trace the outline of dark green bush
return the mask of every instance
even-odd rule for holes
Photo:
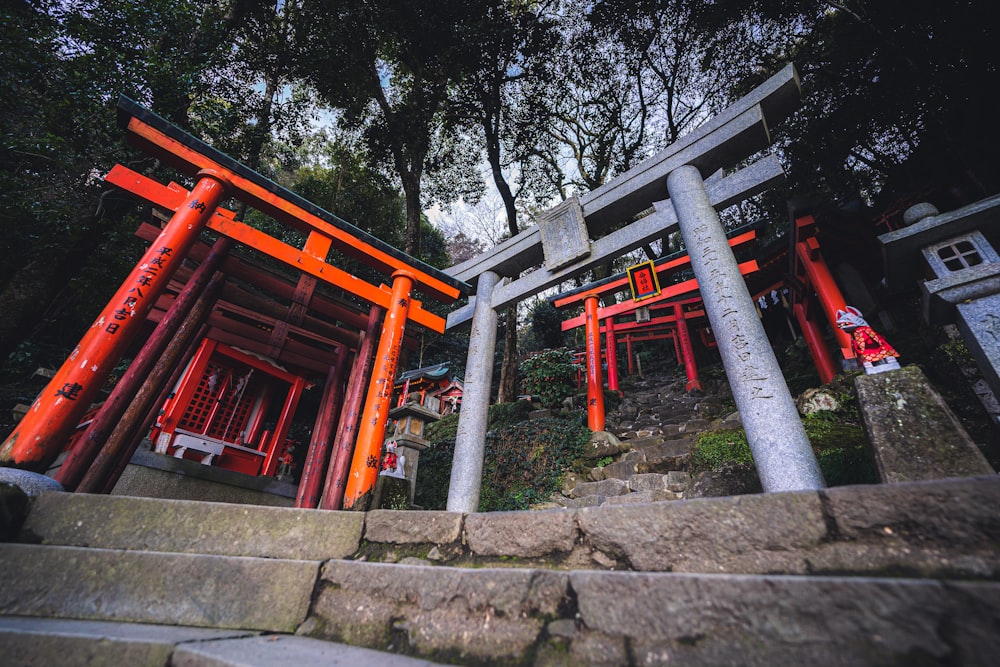
[[[559,488],[563,475],[583,453],[583,448],[589,437],[589,432],[586,428],[568,421],[555,418],[546,418],[522,422],[495,431],[487,440],[483,476],[483,483],[479,511],[526,510],[531,504],[547,498]]]
[[[521,422],[527,420],[529,413],[533,408],[529,401],[518,401],[511,403],[503,403],[495,404],[489,407],[488,423],[491,428],[498,428]]]
[[[706,431],[699,434],[692,449],[689,467],[692,474],[708,470],[714,470],[728,463],[752,464],[753,460],[748,444],[745,432],[741,430]]]
[[[538,398],[545,408],[557,408],[565,398],[572,395],[576,390],[575,380],[577,367],[572,360],[572,352],[566,348],[558,348],[543,351],[532,355],[522,362],[520,368],[522,376],[521,385],[524,392]]]

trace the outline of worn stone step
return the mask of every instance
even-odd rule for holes
[[[670,491],[665,488],[653,490],[649,489],[634,491],[625,495],[608,497],[603,504],[608,505],[643,504],[667,501],[678,500],[682,498],[681,494]]]
[[[310,617],[299,634],[370,647],[403,647],[420,656],[448,655],[461,664],[684,665],[910,664],[919,657],[930,664],[991,664],[1000,649],[1000,636],[994,631],[1000,616],[1000,583],[870,578],[613,572],[609,571],[545,571],[521,569],[468,569],[331,561],[325,564]]]
[[[570,501],[568,508],[529,512],[463,513],[379,510],[355,515],[363,518],[362,542],[349,557],[393,562],[413,556],[441,563],[478,565],[502,558],[549,568],[572,562],[574,567],[602,568],[606,562],[637,571],[668,571],[790,574],[845,573],[864,575],[892,572],[923,576],[1000,579],[1000,516],[994,510],[1000,503],[1000,475],[987,477],[833,488],[824,490],[696,499],[646,505],[583,507],[595,499]],[[606,480],[579,488],[577,495],[603,498],[628,492],[625,481]],[[60,511],[44,503],[37,504],[52,521],[73,524],[84,519],[74,509],[71,520],[58,519],[82,496],[67,495]],[[161,529],[156,523],[135,523],[131,532],[137,543],[153,545],[151,534]],[[108,509],[100,520],[116,525],[115,514]],[[249,522],[260,507],[250,509],[250,519],[238,514],[234,520]],[[113,548],[128,547],[125,536]],[[28,516],[32,522],[44,523],[41,516]],[[91,498],[81,500],[96,512]],[[338,513],[311,512],[324,517]]]
[[[319,566],[315,561],[276,559],[15,544],[0,544],[0,560],[3,564],[4,584],[0,588],[0,614],[182,625],[211,628],[293,632],[306,617]]]
[[[665,473],[675,470],[685,470],[688,464],[693,443],[692,439],[685,438],[669,440],[661,444],[647,447],[642,450],[647,460],[639,466],[639,472],[654,472]]]
[[[601,470],[604,480],[615,479],[626,481],[638,471],[640,461],[634,458],[631,460],[622,460],[605,465]]]
[[[363,532],[364,514],[355,512],[322,512],[314,510],[91,494],[47,493],[36,498],[22,529],[19,541],[45,544],[139,550],[311,560],[346,557],[357,550]]]
[[[269,667],[276,665],[294,665],[298,667],[325,667],[331,665],[384,665],[388,667],[432,667],[439,664],[422,659],[291,635],[259,635],[255,632],[216,630],[180,626],[22,617],[0,617],[0,651],[5,667],[76,667],[82,664],[137,667]]]

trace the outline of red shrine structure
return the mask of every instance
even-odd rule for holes
[[[687,378],[687,391],[701,390],[692,336],[696,336],[705,348],[715,348],[716,344],[703,307],[696,279],[676,279],[679,273],[691,266],[687,253],[648,261],[655,274],[655,283],[663,287],[648,295],[634,296],[636,284],[629,274],[616,275],[552,297],[555,308],[566,309],[583,306],[584,312],[562,322],[563,332],[584,327],[586,347],[576,354],[576,361],[584,367],[588,392],[588,425],[591,430],[604,430],[602,369],[607,368],[607,390],[618,391],[618,346],[624,342],[628,374],[635,374],[634,344],[671,339],[678,364],[683,364]],[[836,312],[846,307],[846,302],[822,256],[814,218],[810,215],[795,217],[788,245],[762,258],[756,248],[757,232],[737,230],[730,234],[729,245],[736,253],[750,251],[758,256],[740,263],[739,267],[760,315],[772,308],[787,310],[802,334],[822,382],[827,383],[837,374],[837,366],[851,367],[855,357],[847,336],[836,324]],[[832,332],[838,353],[835,360],[824,338],[824,320]],[[632,287],[633,297],[615,300]],[[790,321],[786,320],[793,337],[798,334]]]
[[[289,430],[303,392],[318,384],[324,388],[299,482],[296,507],[366,509],[377,477],[397,366],[404,349],[415,347],[412,327],[442,334],[446,320],[425,308],[417,292],[448,305],[471,290],[468,285],[401,252],[287,190],[124,97],[119,100],[119,119],[131,144],[195,180],[194,188],[160,183],[118,164],[104,179],[149,205],[163,224],[144,224],[137,234],[150,243],[146,253],[0,449],[0,463],[44,472],[67,447],[71,449],[55,476],[69,491],[110,492],[149,429],[157,453],[251,476],[271,476],[291,460]],[[300,247],[250,226],[223,204],[231,197],[294,230],[303,240]],[[95,411],[90,408],[115,365],[142,340],[135,358],[108,398]],[[297,281],[229,253],[237,243],[292,268]],[[343,259],[355,260],[385,277],[386,283],[373,283],[342,270]],[[215,234],[214,243],[202,238],[204,230]]]

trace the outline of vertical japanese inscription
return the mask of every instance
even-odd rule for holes
[[[753,400],[774,398],[773,393],[766,388],[770,377],[754,363],[752,347],[749,336],[742,330],[734,287],[725,278],[726,273],[720,264],[721,258],[713,244],[707,223],[701,223],[692,228],[693,247],[702,248],[700,256],[708,286],[712,289],[719,307],[719,313],[722,323],[720,334],[728,337],[737,358],[742,364],[738,372],[739,379],[750,387],[749,399]]]

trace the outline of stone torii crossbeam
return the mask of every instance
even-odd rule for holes
[[[770,145],[768,125],[784,120],[799,104],[800,86],[794,66],[789,65],[695,131],[596,190],[559,204],[538,216],[537,224],[485,253],[448,269],[447,274],[476,286],[474,299],[448,316],[449,329],[472,319],[463,409],[460,415],[447,509],[472,513],[478,509],[493,360],[496,346],[497,312],[680,228],[692,264],[765,492],[823,488],[824,482],[790,394],[727,240],[716,212],[781,182],[784,174],[775,156],[768,156],[725,177],[702,178],[732,166]],[[652,207],[654,212],[631,223],[615,228]],[[540,264],[539,270],[521,273]]]

